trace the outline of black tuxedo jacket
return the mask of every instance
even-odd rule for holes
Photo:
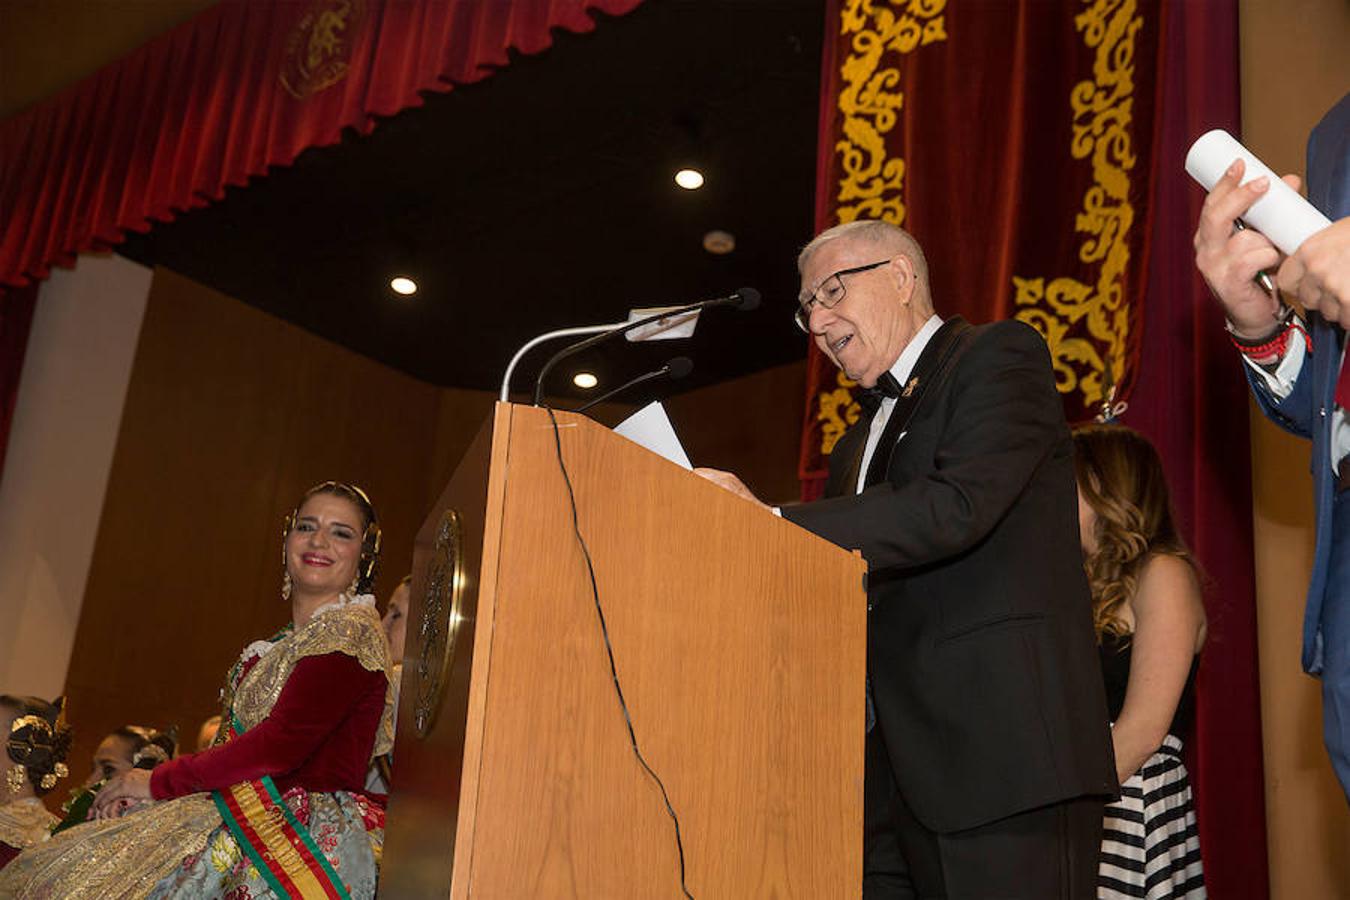
[[[919,820],[933,832],[954,832],[1072,797],[1118,793],[1106,707],[1080,550],[1072,444],[1044,340],[1031,328],[1016,321],[966,328],[943,375],[927,386],[900,439],[874,452],[888,455],[883,479],[854,494],[870,418],[865,415],[834,447],[826,499],[783,509],[783,516],[842,547],[860,550],[869,565],[869,668],[876,710],[899,790]],[[915,371],[935,349],[936,339],[925,348]]]

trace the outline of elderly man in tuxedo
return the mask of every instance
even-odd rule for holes
[[[826,499],[779,510],[782,516],[844,548],[860,550],[869,565],[868,715],[866,745],[864,897],[1083,898],[1095,896],[1104,802],[1117,791],[1107,715],[1080,551],[1072,445],[1045,344],[1033,329],[1016,321],[977,326],[935,314],[924,253],[908,232],[878,220],[832,227],[812,240],[798,258],[802,287],[796,321],[836,365],[870,392],[866,412],[833,450]],[[701,469],[699,474],[759,503],[733,474]]]

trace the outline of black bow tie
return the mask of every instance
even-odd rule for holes
[[[873,412],[880,407],[883,398],[898,399],[902,394],[902,388],[898,381],[890,371],[886,371],[878,379],[874,387],[861,389],[857,396],[858,402],[869,412]]]

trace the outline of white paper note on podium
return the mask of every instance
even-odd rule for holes
[[[652,402],[613,428],[615,432],[687,470],[691,470],[692,466],[661,402]]]

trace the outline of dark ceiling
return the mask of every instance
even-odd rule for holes
[[[694,374],[648,395],[720,381],[802,358],[805,345],[789,318],[796,289],[794,255],[812,229],[823,4],[816,0],[649,0],[629,15],[602,19],[591,35],[555,34],[555,45],[543,55],[519,58],[483,82],[460,87],[382,122],[366,137],[347,136],[339,146],[306,151],[295,164],[124,244],[127,257],[170,268],[398,369],[438,385],[496,390],[509,357],[522,342],[547,329],[624,319],[628,307],[677,304],[727,294],[744,284],[764,292],[757,312],[711,311],[690,341],[632,344],[620,341],[584,356],[550,380],[550,393],[583,396],[566,378],[578,366],[601,375],[600,391],[680,353],[694,358]],[[711,256],[701,245],[710,228],[733,232],[737,249],[727,256]],[[706,187],[689,193],[674,186],[673,172],[692,163],[707,175]],[[394,273],[412,274],[421,288],[411,299],[395,296],[387,286]],[[524,387],[553,346],[525,357],[515,384]]]

